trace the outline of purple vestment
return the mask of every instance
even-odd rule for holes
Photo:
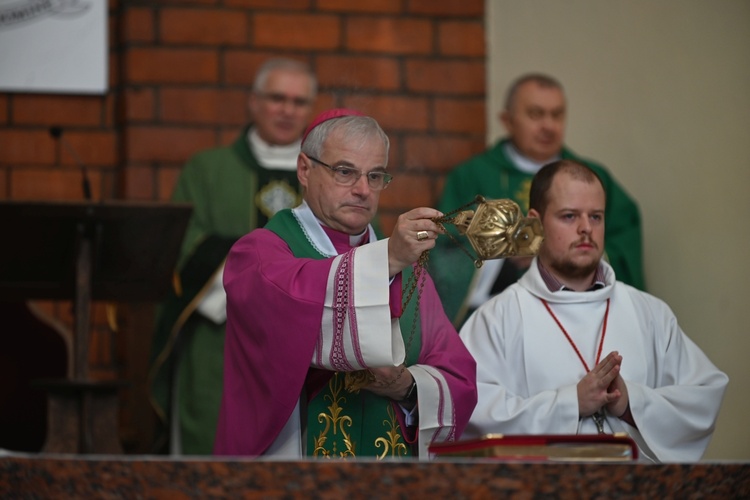
[[[297,258],[283,239],[267,229],[258,229],[238,241],[229,253],[224,274],[224,285],[228,296],[224,376],[224,389],[214,452],[218,455],[258,456],[267,451],[291,416],[302,393],[312,396],[333,373],[311,367],[314,351],[320,342],[327,284],[335,257],[317,259]],[[418,364],[425,367],[426,376],[436,380],[437,391],[434,404],[420,403],[420,437],[422,422],[435,422],[427,434],[432,441],[457,440],[466,425],[476,403],[476,365],[444,312],[431,279],[427,277],[420,297],[421,349]],[[401,308],[401,274],[390,285],[390,308],[392,316],[399,316]],[[326,229],[326,233],[339,253],[351,250],[347,235]],[[419,379],[418,384],[421,399],[423,389]],[[438,408],[434,415],[428,414],[431,408]],[[429,393],[429,383],[425,383],[425,394]]]

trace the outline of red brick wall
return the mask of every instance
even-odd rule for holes
[[[184,160],[200,149],[230,142],[247,119],[247,90],[257,67],[269,56],[284,55],[308,61],[318,74],[321,88],[316,110],[337,106],[355,107],[377,118],[393,141],[389,168],[397,178],[380,199],[384,230],[389,231],[398,214],[416,206],[432,206],[441,188],[443,175],[460,161],[483,149],[485,141],[485,67],[484,0],[192,0],[168,1],[110,0],[110,92],[105,96],[85,96],[0,93],[0,200],[82,199],[80,174],[71,155],[48,135],[49,126],[58,125],[89,170],[94,199],[168,200]],[[122,306],[119,315],[124,330],[114,336],[105,323],[103,307],[96,307],[91,351],[92,374],[98,377],[127,377],[141,385],[150,332],[128,330],[149,328],[149,308]],[[125,395],[123,414],[127,447],[139,451],[140,399]],[[70,324],[70,305],[49,303],[46,308]]]

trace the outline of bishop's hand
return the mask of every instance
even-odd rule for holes
[[[438,234],[445,230],[431,219],[440,218],[443,214],[437,210],[425,207],[419,207],[399,216],[388,243],[389,275],[394,276],[410,265],[417,261],[422,253],[433,248]]]
[[[413,378],[410,372],[402,365],[395,367],[371,368],[369,370],[376,380],[362,388],[378,395],[398,401],[404,398],[412,384]]]

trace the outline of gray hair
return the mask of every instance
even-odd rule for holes
[[[531,73],[520,76],[512,83],[507,92],[504,107],[504,111],[510,111],[515,102],[520,87],[529,82],[533,82],[544,88],[554,88],[563,92],[564,90],[560,82],[555,78],[545,74],[539,73]]]
[[[317,93],[317,79],[309,65],[301,61],[287,58],[272,58],[263,63],[257,71],[252,88],[253,92],[258,93],[264,92],[268,78],[271,72],[278,70],[289,72],[306,74],[310,79],[311,83],[311,98],[315,97]]]
[[[303,142],[300,152],[319,159],[322,155],[324,143],[334,131],[341,129],[343,133],[342,141],[356,145],[362,145],[365,141],[374,137],[381,139],[384,144],[387,164],[389,148],[389,139],[375,119],[365,116],[349,115],[328,120],[313,128]]]

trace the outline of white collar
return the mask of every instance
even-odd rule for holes
[[[551,292],[548,288],[541,275],[537,262],[538,256],[535,256],[529,268],[521,277],[516,284],[525,289],[533,295],[552,303],[584,303],[595,302],[606,299],[611,297],[616,284],[616,279],[614,271],[609,263],[601,259],[601,264],[603,268],[605,286],[601,289],[583,292],[563,290]]]
[[[545,165],[549,163],[560,159],[560,155],[556,155],[547,160],[540,162],[529,158],[521,154],[510,140],[505,145],[505,152],[517,168],[522,171],[531,174],[535,174]]]
[[[292,213],[297,220],[307,239],[320,254],[326,257],[331,257],[339,255],[328,236],[323,229],[322,224],[314,214],[304,199],[300,205],[292,209]],[[370,242],[376,241],[377,237],[372,226],[368,224],[367,231],[369,231]],[[354,243],[360,242],[365,233],[360,235],[350,236],[350,241]]]
[[[272,145],[263,140],[259,135],[255,127],[251,127],[248,133],[248,141],[255,157],[263,168],[270,169],[287,170],[291,171],[296,169],[297,165],[297,158],[299,154],[301,145],[301,139],[298,140],[291,144],[282,146]]]

